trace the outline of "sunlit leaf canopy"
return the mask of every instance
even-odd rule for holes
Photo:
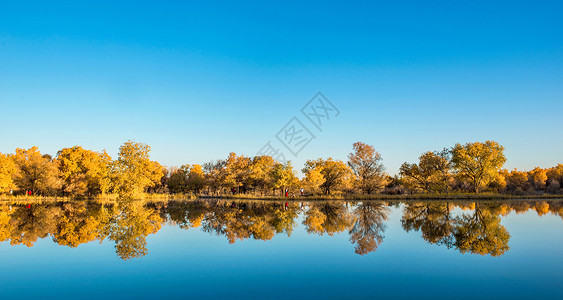
[[[469,193],[483,193],[501,195],[532,195],[563,194],[563,164],[548,168],[537,167],[528,171],[515,170],[509,171],[502,168],[507,159],[504,153],[504,147],[497,142],[491,140],[483,142],[471,142],[436,151],[427,151],[421,154],[417,162],[402,164],[396,176],[390,176],[383,164],[383,158],[374,146],[361,142],[354,143],[346,161],[330,158],[308,159],[301,170],[304,175],[299,179],[291,161],[280,162],[267,155],[248,156],[229,153],[227,158],[201,164],[185,164],[179,167],[166,167],[150,159],[150,145],[128,140],[119,149],[118,158],[112,159],[105,150],[98,152],[77,146],[61,149],[56,156],[41,153],[37,147],[26,149],[17,148],[13,154],[0,154],[0,196],[45,196],[77,198],[94,198],[107,195],[115,195],[121,198],[144,198],[146,194],[166,195],[183,194],[213,196],[239,195],[291,197],[298,196],[370,196],[378,194],[395,195]]]

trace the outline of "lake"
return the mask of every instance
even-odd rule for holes
[[[0,203],[0,283],[3,299],[24,298],[56,299],[71,298],[175,298],[238,299],[349,299],[402,298],[434,299],[438,298],[563,299],[563,202],[554,200],[510,201],[385,201],[346,202],[342,201],[286,202],[211,199],[178,201],[129,201],[110,203],[87,201],[36,203]]]

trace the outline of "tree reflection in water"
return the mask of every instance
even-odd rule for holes
[[[300,217],[306,233],[332,236],[347,232],[357,254],[364,255],[376,251],[383,241],[391,206],[404,207],[400,225],[407,232],[420,231],[425,242],[454,249],[462,253],[499,256],[509,250],[510,233],[501,223],[501,216],[535,210],[540,217],[549,213],[563,218],[563,202],[553,201],[533,201],[463,202],[457,201],[395,202],[371,201],[359,202],[323,201],[304,203],[296,202],[195,200],[158,202],[122,200],[117,202],[105,203],[86,201],[10,204],[5,202],[0,205],[0,242],[32,247],[37,240],[49,237],[60,246],[77,247],[81,244],[108,239],[114,242],[117,255],[124,260],[141,257],[148,253],[146,237],[157,233],[165,223],[187,230],[194,228],[226,238],[230,244],[247,239],[270,240],[279,233],[291,237]]]
[[[412,230],[421,231],[424,240],[432,244],[444,245],[450,249],[454,243],[453,237],[454,225],[454,220],[451,216],[451,210],[455,207],[448,202],[416,202],[405,204],[403,215],[401,221],[403,229],[408,232]]]
[[[377,201],[379,202],[363,202],[357,205],[353,210],[353,214],[355,218],[355,222],[352,229],[350,231],[350,241],[354,244],[356,244],[355,253],[363,255],[376,250],[379,245],[383,241],[387,218],[390,211],[386,203]]]
[[[147,254],[146,242],[146,238],[149,234],[153,234],[159,231],[163,220],[159,215],[155,209],[147,208],[141,201],[125,200],[118,203],[119,214],[115,215],[114,219],[110,226],[109,235],[109,239],[115,241],[115,247],[117,255],[124,260],[141,257]]]
[[[421,231],[424,240],[432,244],[444,245],[449,248],[454,247],[462,253],[471,253],[483,255],[489,254],[493,256],[499,256],[505,253],[509,248],[510,235],[504,226],[500,224],[500,214],[508,209],[507,205],[496,203],[485,204],[476,202],[470,202],[471,213],[464,212],[460,215],[452,217],[452,210],[455,204],[448,202],[419,202],[406,204],[401,222],[404,229],[408,232],[412,230]],[[467,205],[462,203],[458,205],[463,209],[468,209]],[[518,209],[523,205],[519,203],[514,206]]]

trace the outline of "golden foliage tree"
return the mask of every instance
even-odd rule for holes
[[[47,155],[41,155],[41,154],[36,146],[29,149],[16,149],[16,153],[12,157],[17,167],[16,183],[19,188],[24,191],[31,191],[34,195],[43,194],[41,195],[54,194],[61,188],[61,182],[59,178],[59,171],[57,167],[56,161],[54,161]]]
[[[16,166],[11,157],[7,155],[0,153],[0,194],[9,192],[15,188],[14,178],[16,174],[17,170]]]
[[[506,190],[511,193],[516,194],[521,194],[527,192],[530,188],[527,172],[521,171],[515,169],[508,173],[504,173],[506,185]]]
[[[119,157],[113,164],[113,175],[115,183],[114,189],[118,192],[121,197],[136,197],[140,196],[146,187],[153,186],[158,182],[163,175],[163,168],[157,162],[151,161],[149,155],[150,151],[150,147],[146,144],[128,141],[119,148]]]
[[[272,187],[275,189],[285,190],[286,189],[292,189],[297,187],[299,183],[299,179],[296,176],[290,161],[285,164],[279,163],[275,163],[275,164],[271,172],[272,183]]]
[[[319,194],[320,192],[321,186],[324,182],[324,178],[322,173],[321,172],[321,168],[313,168],[306,173],[305,176],[302,181],[303,185],[313,194]]]
[[[249,175],[251,184],[255,189],[259,189],[262,193],[266,190],[272,188],[273,184],[273,181],[271,176],[274,169],[276,163],[274,159],[270,156],[263,155],[265,156],[255,156],[252,160],[250,167],[250,173]]]
[[[381,156],[378,152],[376,152],[374,147],[361,142],[357,142],[353,144],[353,152],[348,155],[348,165],[356,177],[356,180],[358,188],[365,193],[370,194],[373,192],[383,189],[386,183],[384,169]]]
[[[203,171],[202,166],[197,164],[196,164],[189,166],[189,170],[188,174],[187,183],[188,189],[192,191],[197,194],[205,187],[205,175]]]
[[[335,189],[343,187],[346,183],[351,181],[354,179],[352,171],[348,165],[343,162],[339,160],[333,160],[332,158],[324,159],[320,158],[316,160],[307,160],[303,169],[302,172],[306,175],[316,169],[316,170],[322,174],[324,180],[320,187],[323,189],[324,194],[328,195]]]
[[[531,185],[536,191],[540,191],[545,189],[548,177],[547,176],[547,170],[537,167],[532,170],[528,172],[528,179]]]
[[[495,179],[500,169],[506,161],[503,151],[505,148],[494,141],[487,141],[483,143],[480,142],[468,143],[464,145],[456,144],[452,151],[452,163],[457,174],[461,177],[469,180],[475,193],[478,193],[480,189],[494,179]]]
[[[422,154],[419,158],[419,163],[415,164],[403,163],[400,167],[399,173],[407,184],[410,187],[415,190],[422,190],[428,192],[440,192],[447,191],[448,187],[448,182],[451,178],[450,171],[449,151],[445,150],[440,152],[433,152],[429,151]]]
[[[80,146],[76,146],[71,148],[64,148],[57,153],[57,162],[61,177],[63,181],[63,192],[76,196],[92,195],[109,192],[109,174],[111,161],[111,157],[104,151],[100,153],[84,149]]]

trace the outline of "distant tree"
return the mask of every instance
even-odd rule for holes
[[[541,191],[545,190],[547,181],[547,170],[537,167],[532,170],[528,172],[528,180],[531,186],[537,191]]]
[[[440,152],[424,152],[419,158],[419,164],[410,164],[406,162],[401,165],[399,173],[409,184],[416,189],[420,189],[428,192],[432,191],[437,192],[447,191],[448,187],[448,182],[451,178],[450,169],[450,165],[449,150],[444,150]]]
[[[0,153],[0,193],[7,193],[16,187],[14,181],[17,170],[16,166],[14,162],[10,156]]]
[[[349,160],[348,165],[356,177],[357,184],[361,191],[368,194],[383,189],[386,182],[385,178],[384,167],[381,161],[382,159],[380,154],[376,152],[373,146],[360,142],[353,143],[353,152],[348,155]]]
[[[527,192],[530,188],[530,184],[528,180],[528,173],[514,169],[505,177],[506,185],[506,189],[509,193],[520,194]]]
[[[231,188],[236,188],[240,192],[242,190],[246,191],[247,184],[249,183],[250,173],[250,165],[251,159],[242,155],[237,157],[236,153],[230,153],[228,157],[225,161],[225,165],[222,171],[224,172],[223,177],[225,185]]]
[[[316,194],[320,193],[321,186],[324,182],[325,181],[322,173],[321,172],[321,168],[313,168],[306,173],[305,176],[302,181],[302,185],[306,187],[312,194]]]
[[[458,144],[452,149],[452,162],[455,170],[458,175],[469,180],[475,193],[478,193],[481,188],[486,185],[498,175],[498,171],[506,161],[503,151],[505,148],[494,141],[487,141],[483,143],[479,142],[472,143],[468,143],[464,145]]]
[[[212,194],[217,193],[224,185],[224,179],[225,173],[224,171],[226,162],[223,160],[218,160],[216,161],[208,162],[203,165],[204,175],[205,173],[206,186],[210,189]]]
[[[284,164],[277,162],[274,166],[272,170],[271,175],[273,182],[273,189],[279,189],[282,193],[286,189],[291,189],[295,188],[299,184],[299,180],[296,176],[290,161]]]
[[[62,187],[64,192],[75,196],[82,196],[88,194],[92,195],[107,192],[109,188],[109,174],[111,162],[111,157],[104,151],[100,153],[84,149],[80,146],[76,146],[71,148],[64,148],[57,153],[57,163],[63,183]]]
[[[250,167],[249,179],[251,185],[255,190],[259,188],[262,193],[265,190],[272,188],[273,182],[271,175],[275,166],[275,160],[270,156],[255,156],[252,160]]]
[[[171,193],[186,193],[188,190],[188,172],[190,171],[183,166],[180,168],[174,167],[169,169],[169,176],[167,180],[167,184],[168,188]]]
[[[336,188],[341,187],[353,179],[353,174],[351,169],[346,164],[339,160],[333,160],[332,158],[324,159],[320,158],[316,160],[307,160],[303,169],[302,172],[306,175],[316,169],[316,170],[322,174],[324,180],[320,187],[323,189],[324,194],[328,195]]]
[[[163,175],[162,166],[155,162],[150,160],[149,154],[150,152],[150,146],[140,143],[129,141],[121,146],[119,150],[119,156],[113,165],[113,173],[115,180],[115,189],[121,197],[129,198],[141,196],[144,189],[150,186],[154,186],[158,182]]]
[[[31,191],[34,195],[43,194],[41,195],[54,194],[61,188],[61,182],[59,178],[59,173],[56,162],[53,161],[49,155],[41,155],[37,147],[33,147],[27,150],[18,148],[12,157],[17,167],[16,185],[23,191]]]
[[[205,175],[203,171],[202,166],[197,164],[196,164],[189,166],[189,170],[188,174],[187,183],[188,189],[192,191],[196,194],[200,194],[199,193],[205,186]]]
[[[547,176],[547,188],[548,192],[555,194],[559,193],[563,193],[561,189],[563,185],[563,164],[558,164],[558,165],[547,170],[546,174]]]

